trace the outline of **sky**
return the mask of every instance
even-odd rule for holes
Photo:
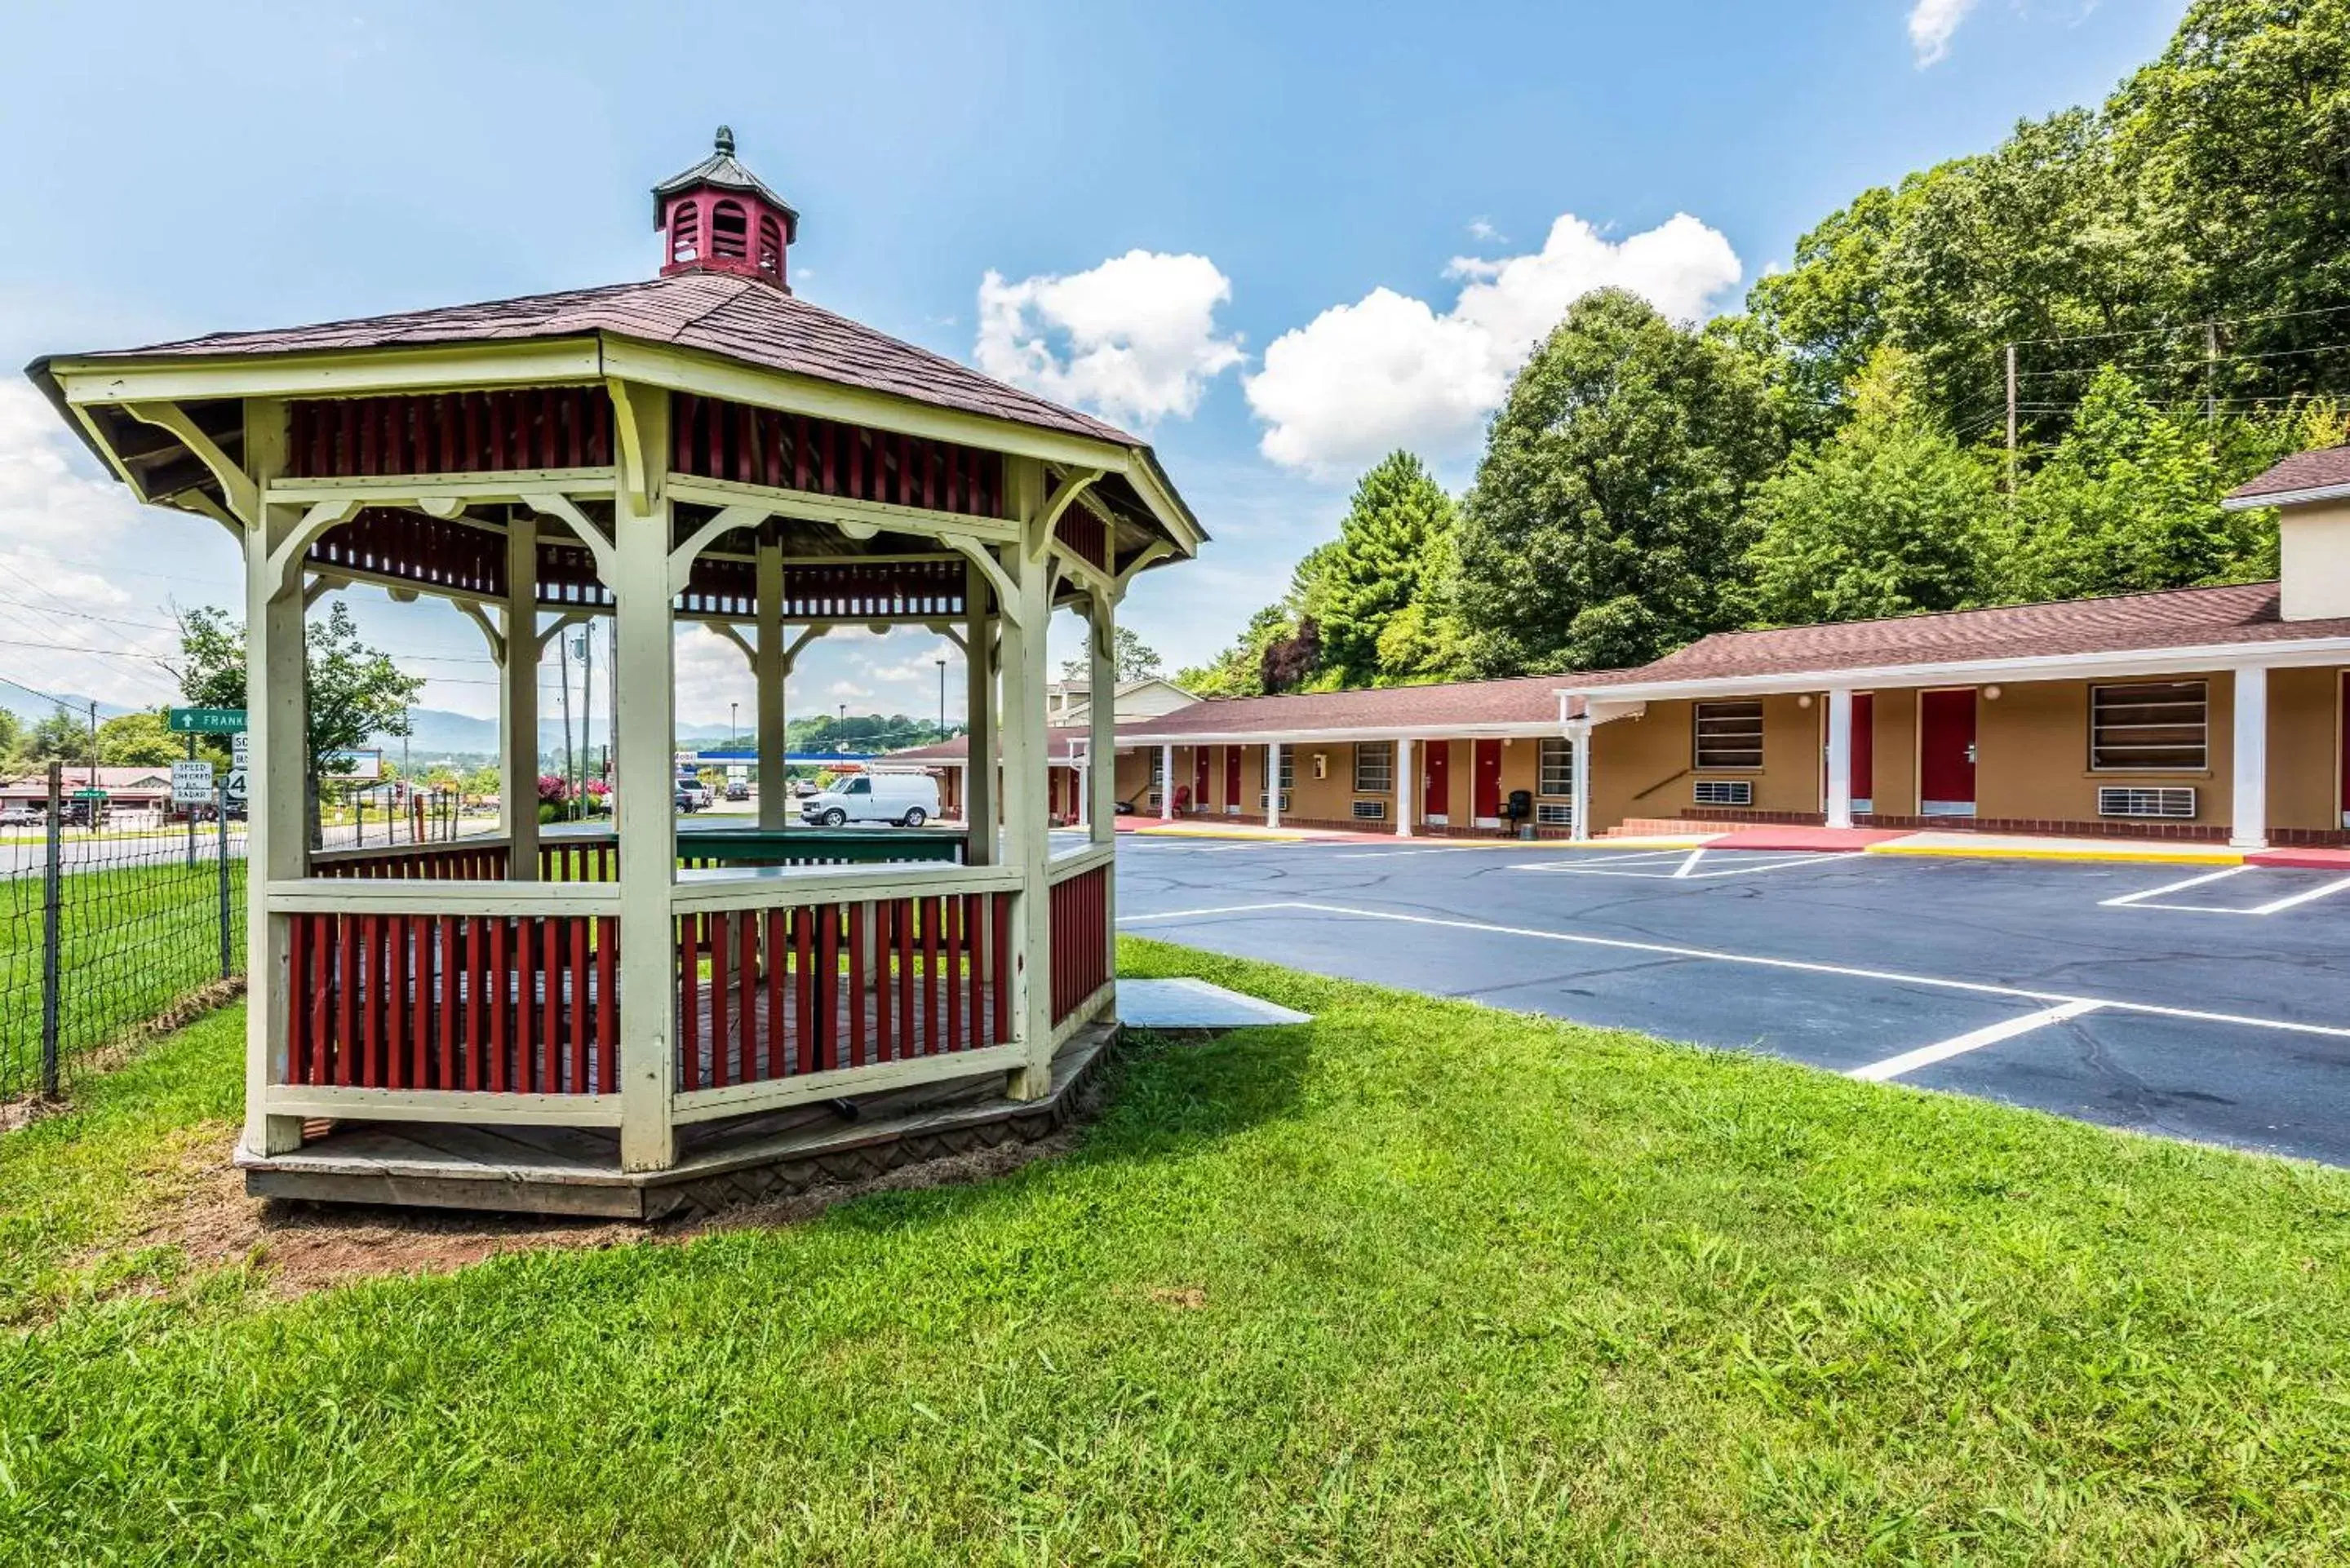
[[[1149,440],[1212,538],[1198,561],[1145,575],[1121,611],[1171,669],[1208,659],[1282,589],[1297,557],[1336,533],[1355,478],[1390,449],[1413,449],[1457,492],[1471,479],[1485,424],[1529,348],[1586,289],[1620,283],[1687,320],[1732,309],[1814,223],[1866,187],[1993,144],[2019,119],[2098,99],[2169,37],[2185,0],[1693,0],[1467,5],[1055,3],[397,5],[122,4],[14,7],[0,88],[0,360],[535,293],[650,275],[659,265],[648,187],[702,158],[723,120],[747,162],[801,211],[790,275],[802,296],[1103,416]],[[219,524],[132,504],[20,379],[0,379],[0,680],[120,703],[169,701],[172,606],[238,603],[235,545]],[[794,711],[936,712],[938,639],[837,633],[804,655],[788,698]],[[495,677],[477,632],[451,608],[347,595],[368,639],[429,680],[422,705],[494,715]],[[698,628],[678,641],[680,722],[720,725],[752,692],[742,655]],[[1056,656],[1077,651],[1073,623],[1056,628]]]

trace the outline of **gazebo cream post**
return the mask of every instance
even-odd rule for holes
[[[621,1168],[658,1172],[678,1160],[681,1127],[915,1084],[1001,1073],[1013,1099],[1045,1095],[1058,1043],[1114,1013],[1113,768],[1091,769],[1090,833],[1081,848],[1055,855],[1046,831],[1046,628],[1057,605],[1084,614],[1094,691],[1110,691],[1116,607],[1139,570],[1194,553],[1202,536],[1142,445],[988,414],[603,329],[546,337],[279,351],[193,346],[37,362],[32,373],[141,499],[213,515],[244,547],[250,701],[248,1160],[297,1150],[306,1119],[617,1128]],[[306,605],[354,583],[449,598],[479,624],[503,667],[504,836],[422,849],[309,852],[303,814]],[[931,627],[967,652],[972,755],[1002,754],[1001,840],[993,769],[970,769],[966,835],[784,832],[785,676],[806,642],[837,624]],[[680,620],[700,620],[742,647],[756,673],[760,828],[680,833],[673,811],[673,644]],[[604,614],[614,618],[616,839],[536,825],[536,653],[568,624]],[[473,409],[534,410],[530,452],[473,433]],[[400,431],[417,459],[439,418],[441,462],[399,472]],[[543,572],[567,550],[585,551],[593,573],[550,585]],[[1114,752],[1114,705],[1093,709],[1092,754]],[[786,587],[799,570],[845,573],[838,594]],[[430,556],[452,541],[472,552],[463,571]],[[451,409],[465,418],[452,470]]]

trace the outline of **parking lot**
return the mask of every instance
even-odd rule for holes
[[[1128,836],[1119,844],[1119,913],[1122,930],[1313,971],[1734,1050],[1757,1051],[1869,1079],[1955,1091],[2150,1133],[2350,1164],[2350,876],[2319,870],[1672,849],[1560,849],[1545,845],[1223,841]]]

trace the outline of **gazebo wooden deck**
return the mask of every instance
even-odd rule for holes
[[[36,361],[33,379],[140,499],[216,518],[246,556],[252,856],[247,1125],[240,1158],[253,1189],[376,1200],[550,1209],[659,1212],[707,1174],[799,1168],[803,1153],[942,1116],[964,1129],[1035,1125],[1115,1025],[1111,772],[1097,770],[1087,839],[1057,855],[1047,834],[1045,629],[1056,608],[1083,617],[1097,690],[1107,690],[1116,607],[1139,572],[1193,556],[1205,537],[1141,441],[798,300],[785,284],[798,215],[738,162],[723,130],[712,157],[654,190],[666,260],[658,279],[559,295]],[[765,788],[755,829],[681,831],[671,805],[674,637],[695,622],[736,645],[754,671],[761,777],[783,778],[786,676],[807,641],[839,625],[928,627],[966,650],[973,747],[1002,768],[972,770],[965,832],[936,828],[818,832],[787,823],[784,791]],[[304,609],[324,594],[360,586],[450,600],[476,623],[503,670],[504,833],[445,845],[314,853],[304,828]],[[567,626],[610,617],[618,666],[613,834],[547,832],[513,803],[536,801],[537,656]],[[1094,744],[1110,750],[1110,705],[1102,704]]]

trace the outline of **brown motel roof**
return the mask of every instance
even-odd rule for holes
[[[887,760],[892,763],[910,762],[960,762],[966,759],[968,753],[968,736],[955,736],[944,742],[888,753]],[[1063,763],[1072,753],[1072,747],[1085,742],[1090,734],[1087,726],[1053,726],[1047,730],[1047,755],[1049,763]]]
[[[2286,458],[2266,472],[2230,491],[2228,500],[2239,500],[2350,484],[2350,444],[2303,452]]]
[[[1493,725],[1556,725],[1560,715],[1558,692],[1565,687],[1610,683],[1633,678],[1637,671],[1607,671],[1589,674],[1539,675],[1488,680],[1203,701],[1142,722],[1119,725],[1120,739],[1130,741],[1159,737],[1179,742],[1189,736],[1241,733],[1283,734]]]
[[[916,401],[1129,446],[1144,443],[1113,426],[988,378],[953,360],[910,345],[759,281],[706,273],[688,273],[599,287],[272,330],[223,333],[86,358],[232,357],[579,337],[598,333],[705,351],[765,368],[903,397]]]
[[[2285,621],[2279,618],[2278,584],[2262,583],[1747,632],[1713,634],[1638,671],[1640,684],[2008,659],[2028,659],[2350,637],[2350,619]]]

